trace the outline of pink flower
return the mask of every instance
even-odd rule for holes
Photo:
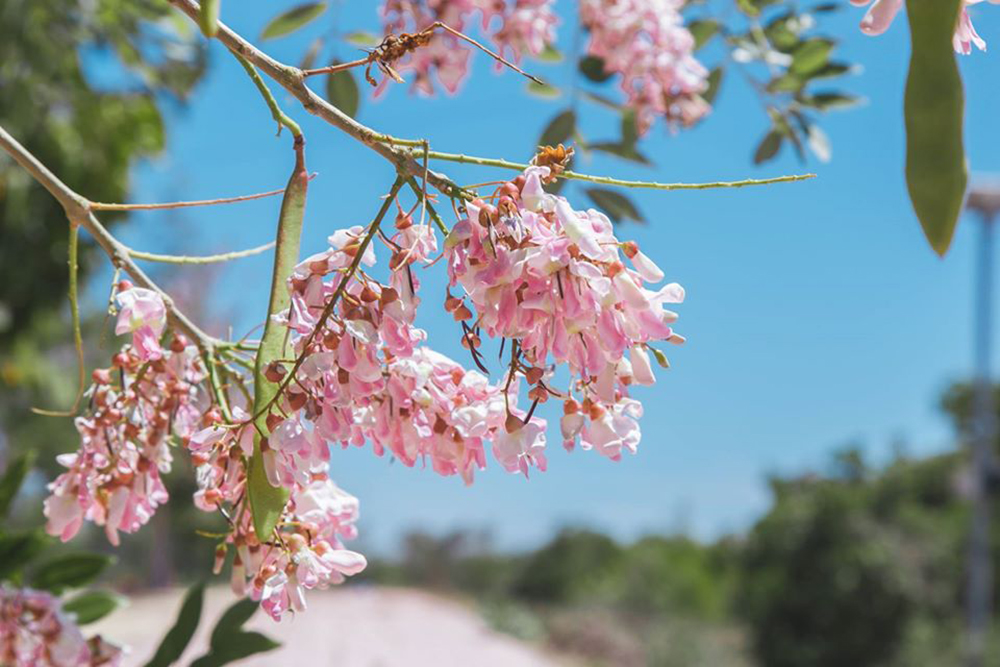
[[[856,6],[862,6],[871,5],[861,22],[860,27],[865,34],[876,36],[885,32],[892,23],[895,17],[904,5],[904,0],[850,0]],[[972,44],[982,51],[986,51],[986,42],[977,34],[967,10],[968,5],[977,4],[983,0],[965,0],[955,31],[953,39],[954,50],[964,55],[970,55]],[[1000,0],[989,0],[992,4],[997,4]]]
[[[133,346],[144,361],[154,360],[162,357],[159,340],[166,326],[166,308],[161,295],[152,290],[136,287],[129,287],[117,293],[116,298],[120,307],[115,330],[116,336],[131,332],[133,336]]]

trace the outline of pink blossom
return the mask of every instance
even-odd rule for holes
[[[903,7],[905,0],[850,0],[856,6],[870,6],[860,25],[861,30],[866,34],[873,36],[882,35],[889,27],[898,13]],[[964,55],[971,54],[972,44],[982,51],[986,51],[986,43],[977,33],[970,18],[967,7],[981,2],[984,0],[965,0],[958,19],[953,39],[954,50]],[[997,4],[1000,0],[989,0],[992,4]]]
[[[129,287],[118,292],[116,298],[120,307],[115,332],[118,335],[133,333],[133,346],[143,361],[158,359],[163,355],[158,341],[166,326],[166,307],[160,294],[152,290],[131,286],[126,283]]]

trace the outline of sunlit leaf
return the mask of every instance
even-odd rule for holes
[[[858,97],[841,93],[829,92],[804,96],[797,99],[801,104],[818,109],[824,110],[848,108],[857,105],[860,101]]]
[[[596,151],[603,152],[633,162],[646,165],[652,164],[647,157],[637,150],[634,145],[630,146],[615,142],[596,142],[588,145],[588,148]]]
[[[696,20],[689,23],[688,28],[695,40],[695,50],[702,48],[710,39],[718,33],[721,27],[718,21],[708,19]]]
[[[561,52],[552,45],[547,43],[544,48],[535,58],[537,60],[541,62],[554,64],[562,62],[564,58]]]
[[[325,11],[327,6],[325,2],[315,2],[298,5],[284,12],[273,19],[266,25],[261,34],[261,40],[272,39],[282,37],[300,29],[319,17]]]
[[[907,142],[906,175],[911,202],[930,245],[942,257],[948,250],[961,209],[967,183],[967,168],[963,143],[963,120],[964,102],[962,82],[952,45],[952,35],[963,0],[907,0],[907,14],[910,26],[912,48],[904,101],[904,112]]]
[[[26,566],[44,550],[49,543],[48,537],[40,529],[8,534],[0,534],[0,580],[15,580],[20,578],[18,573],[22,571]]]
[[[372,48],[376,46],[380,43],[382,38],[372,33],[363,31],[355,31],[349,33],[344,36],[344,40],[348,43],[363,48]]]
[[[560,143],[565,144],[574,133],[576,124],[576,118],[575,114],[572,110],[567,109],[554,117],[549,123],[543,131],[538,141],[538,146],[555,146]]]
[[[561,91],[556,87],[545,84],[541,84],[533,81],[529,81],[526,87],[527,92],[535,96],[547,99],[555,99],[561,96]]]
[[[789,70],[795,74],[807,75],[822,68],[827,62],[834,45],[834,41],[824,38],[814,38],[804,41],[792,51],[792,63]]]
[[[720,66],[711,70],[707,79],[707,86],[706,90],[702,95],[703,99],[709,104],[713,104],[720,88],[724,70]]]
[[[585,189],[585,191],[594,204],[604,211],[612,221],[619,223],[625,220],[631,220],[637,222],[646,222],[641,213],[628,197],[612,190],[594,187]]]

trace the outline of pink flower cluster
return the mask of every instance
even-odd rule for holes
[[[544,468],[544,419],[526,419],[516,406],[516,384],[511,380],[508,393],[489,383],[487,378],[422,345],[426,333],[414,327],[419,281],[410,268],[438,251],[433,232],[427,225],[414,224],[409,215],[400,213],[395,234],[385,242],[392,251],[389,284],[385,286],[360,269],[346,284],[343,276],[360,251],[363,230],[359,227],[339,231],[330,238],[330,250],[303,260],[290,281],[292,304],[285,322],[295,332],[296,350],[305,357],[295,385],[289,388],[288,407],[305,409],[276,425],[265,454],[270,479],[287,484],[326,466],[326,442],[360,446],[369,441],[378,456],[388,451],[408,467],[427,460],[438,474],[458,475],[471,484],[476,469],[485,467],[485,444],[491,441],[495,456],[507,470],[527,472],[529,465]],[[333,317],[322,318],[326,305],[338,293],[342,294]],[[360,265],[371,267],[376,259],[370,245],[360,259]]]
[[[684,289],[672,283],[654,292],[644,285],[663,280],[663,272],[632,243],[619,243],[606,216],[595,210],[575,211],[566,199],[545,193],[542,187],[550,168],[538,165],[497,190],[495,205],[479,200],[467,204],[468,217],[455,225],[445,244],[451,285],[461,285],[478,315],[475,323],[490,336],[512,340],[512,370],[519,370],[533,387],[528,396],[538,403],[555,396],[564,400],[563,435],[567,449],[579,438],[581,445],[617,461],[623,449],[634,452],[638,443],[641,405],[627,394],[631,383],[648,385],[654,382],[647,348],[652,341],[684,342],[669,326],[678,316],[663,306],[683,301]],[[552,389],[550,361],[568,366],[573,384],[566,393]],[[454,296],[446,307],[454,312],[468,308]],[[623,264],[622,253],[631,260],[632,269]]]
[[[93,371],[94,383],[87,392],[90,408],[86,415],[76,418],[75,425],[82,439],[78,452],[60,455],[57,460],[68,469],[49,485],[51,492],[44,505],[48,532],[66,541],[75,535],[85,519],[103,526],[110,543],[119,544],[118,531],[135,532],[150,519],[157,507],[169,497],[160,476],[170,470],[172,460],[168,439],[173,434],[183,438],[191,434],[198,425],[200,416],[198,385],[205,379],[205,370],[197,349],[181,336],[174,336],[169,350],[161,350],[156,341],[157,354],[150,356],[148,346],[127,346],[113,358],[113,367]]]
[[[102,640],[99,635],[86,640],[71,616],[63,612],[59,598],[46,592],[29,589],[15,589],[3,585],[0,589],[0,664],[42,667],[113,667],[120,664],[123,653],[119,648]]]
[[[511,54],[516,61],[526,54],[537,55],[555,41],[555,26],[559,22],[552,8],[553,0],[424,0],[387,0],[380,10],[386,34],[416,33],[439,21],[460,32],[466,32],[477,11],[481,13],[482,25],[501,54]],[[432,72],[448,93],[455,93],[467,76],[472,46],[450,34],[439,32],[428,45],[413,52],[395,67],[401,72],[412,72],[414,76],[413,89],[427,95],[433,94]],[[493,29],[495,23],[499,23],[499,28]]]
[[[887,30],[904,4],[904,0],[850,0],[853,5],[860,6],[871,5],[861,22],[860,27],[863,32],[872,36],[880,35]],[[984,0],[965,0],[953,35],[953,47],[956,52],[966,55],[970,54],[974,44],[981,51],[986,51],[986,43],[977,33],[972,23],[967,7],[981,2]],[[987,0],[994,4],[1000,4],[1000,0]]]
[[[162,351],[159,342],[166,326],[166,308],[162,298],[156,291],[134,287],[127,281],[121,281],[116,298],[120,307],[116,323],[115,334],[120,335],[131,332],[133,349],[144,362],[162,358]]]
[[[701,119],[711,108],[700,95],[707,89],[708,70],[694,57],[694,37],[684,25],[680,12],[685,0],[580,0],[580,19],[590,32],[588,54],[602,59],[606,72],[621,74],[621,87],[627,98],[627,105],[636,111],[638,132],[643,135],[658,117],[664,117],[668,123],[689,126]]]

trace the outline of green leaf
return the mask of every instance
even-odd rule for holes
[[[632,220],[636,222],[646,222],[641,213],[628,197],[612,190],[597,187],[584,190],[594,204],[600,208],[616,223],[626,220]]]
[[[764,33],[770,43],[780,51],[787,52],[793,49],[799,42],[799,34],[801,23],[797,15],[792,12],[788,12],[777,17],[770,21],[764,29]]]
[[[256,654],[274,650],[282,645],[258,632],[246,632],[242,631],[234,634],[227,635],[225,640],[218,646],[213,646],[211,651],[191,663],[190,667],[217,667],[231,663]]]
[[[697,20],[690,22],[687,26],[695,41],[695,50],[702,48],[709,40],[719,32],[721,25],[717,21],[709,19]]]
[[[31,578],[31,585],[35,588],[55,593],[59,593],[68,588],[77,588],[82,587],[90,583],[100,575],[106,567],[114,562],[114,558],[106,555],[89,553],[73,553],[57,557],[46,562],[36,570]]]
[[[198,17],[198,23],[204,35],[209,38],[214,37],[217,31],[221,5],[221,0],[202,0]]]
[[[774,158],[778,152],[784,139],[784,135],[773,128],[767,133],[758,146],[755,152],[753,160],[755,164],[761,164]]]
[[[33,456],[29,454],[23,454],[10,461],[0,481],[0,519],[5,518],[24,480],[31,468]]]
[[[262,32],[260,38],[266,40],[282,37],[300,29],[317,18],[325,11],[327,6],[325,2],[315,2],[298,5],[272,19],[265,27]]]
[[[858,97],[841,93],[827,92],[804,96],[798,99],[801,104],[818,109],[826,111],[832,109],[846,108],[857,105],[860,101]]]
[[[652,164],[650,160],[633,146],[627,146],[621,143],[611,142],[597,142],[588,145],[588,148],[615,156],[631,162],[647,165]]]
[[[561,96],[561,91],[556,87],[546,84],[541,84],[534,81],[529,81],[526,87],[528,93],[544,99],[555,99]]]
[[[941,257],[948,251],[962,206],[967,183],[967,168],[963,143],[963,124],[964,100],[962,82],[952,45],[952,36],[963,0],[906,0],[911,36],[911,55],[904,100],[904,113],[907,145],[906,160],[906,176],[911,202],[930,245]]]
[[[546,44],[543,50],[534,58],[541,62],[554,64],[561,63],[564,59],[562,53],[551,44]]]
[[[327,76],[327,100],[348,116],[354,118],[358,112],[360,101],[360,91],[355,78],[350,70],[343,70]],[[333,61],[333,65],[340,64],[340,61]]]
[[[776,77],[769,82],[767,86],[767,91],[772,93],[785,92],[798,92],[805,86],[806,80],[800,76],[790,72],[786,73]]]
[[[621,121],[621,145],[629,147],[634,147],[639,139],[636,114],[633,108],[627,108],[622,110]]]
[[[248,598],[243,598],[234,603],[223,613],[212,632],[210,640],[210,645],[213,649],[222,646],[229,635],[239,632],[247,621],[252,617],[259,607],[259,603]]]
[[[344,40],[348,43],[361,48],[372,48],[376,46],[381,42],[382,38],[372,33],[364,31],[355,31],[349,33],[344,36]]]
[[[19,572],[42,552],[49,543],[49,538],[39,529],[16,533],[0,535],[0,580],[17,580]]]
[[[569,139],[574,133],[576,125],[576,118],[575,113],[571,110],[565,110],[554,117],[549,123],[543,131],[538,141],[538,146],[554,146],[567,143]]]
[[[85,625],[99,620],[122,606],[125,602],[124,598],[109,591],[97,590],[82,593],[72,598],[63,604],[64,611],[75,614],[77,625]]]
[[[580,72],[589,80],[596,83],[603,83],[611,78],[614,74],[606,72],[603,59],[595,56],[588,55],[580,59],[578,66]]]
[[[191,587],[185,596],[176,620],[174,624],[164,637],[152,659],[144,667],[168,667],[179,659],[187,647],[198,626],[202,611],[204,596],[204,583],[198,583]]]
[[[797,74],[807,75],[820,69],[827,64],[829,56],[835,43],[831,40],[823,38],[813,38],[801,42],[792,53],[792,63],[790,67],[790,71]]]
[[[845,63],[829,62],[822,67],[808,74],[810,80],[837,77],[852,71],[852,66]]]
[[[622,104],[602,95],[588,91],[580,91],[582,97],[589,100],[602,107],[616,111],[621,111],[625,108]]]
[[[707,90],[702,94],[702,98],[709,104],[713,104],[719,90],[723,76],[724,71],[722,67],[718,66],[710,71],[707,81]]]

